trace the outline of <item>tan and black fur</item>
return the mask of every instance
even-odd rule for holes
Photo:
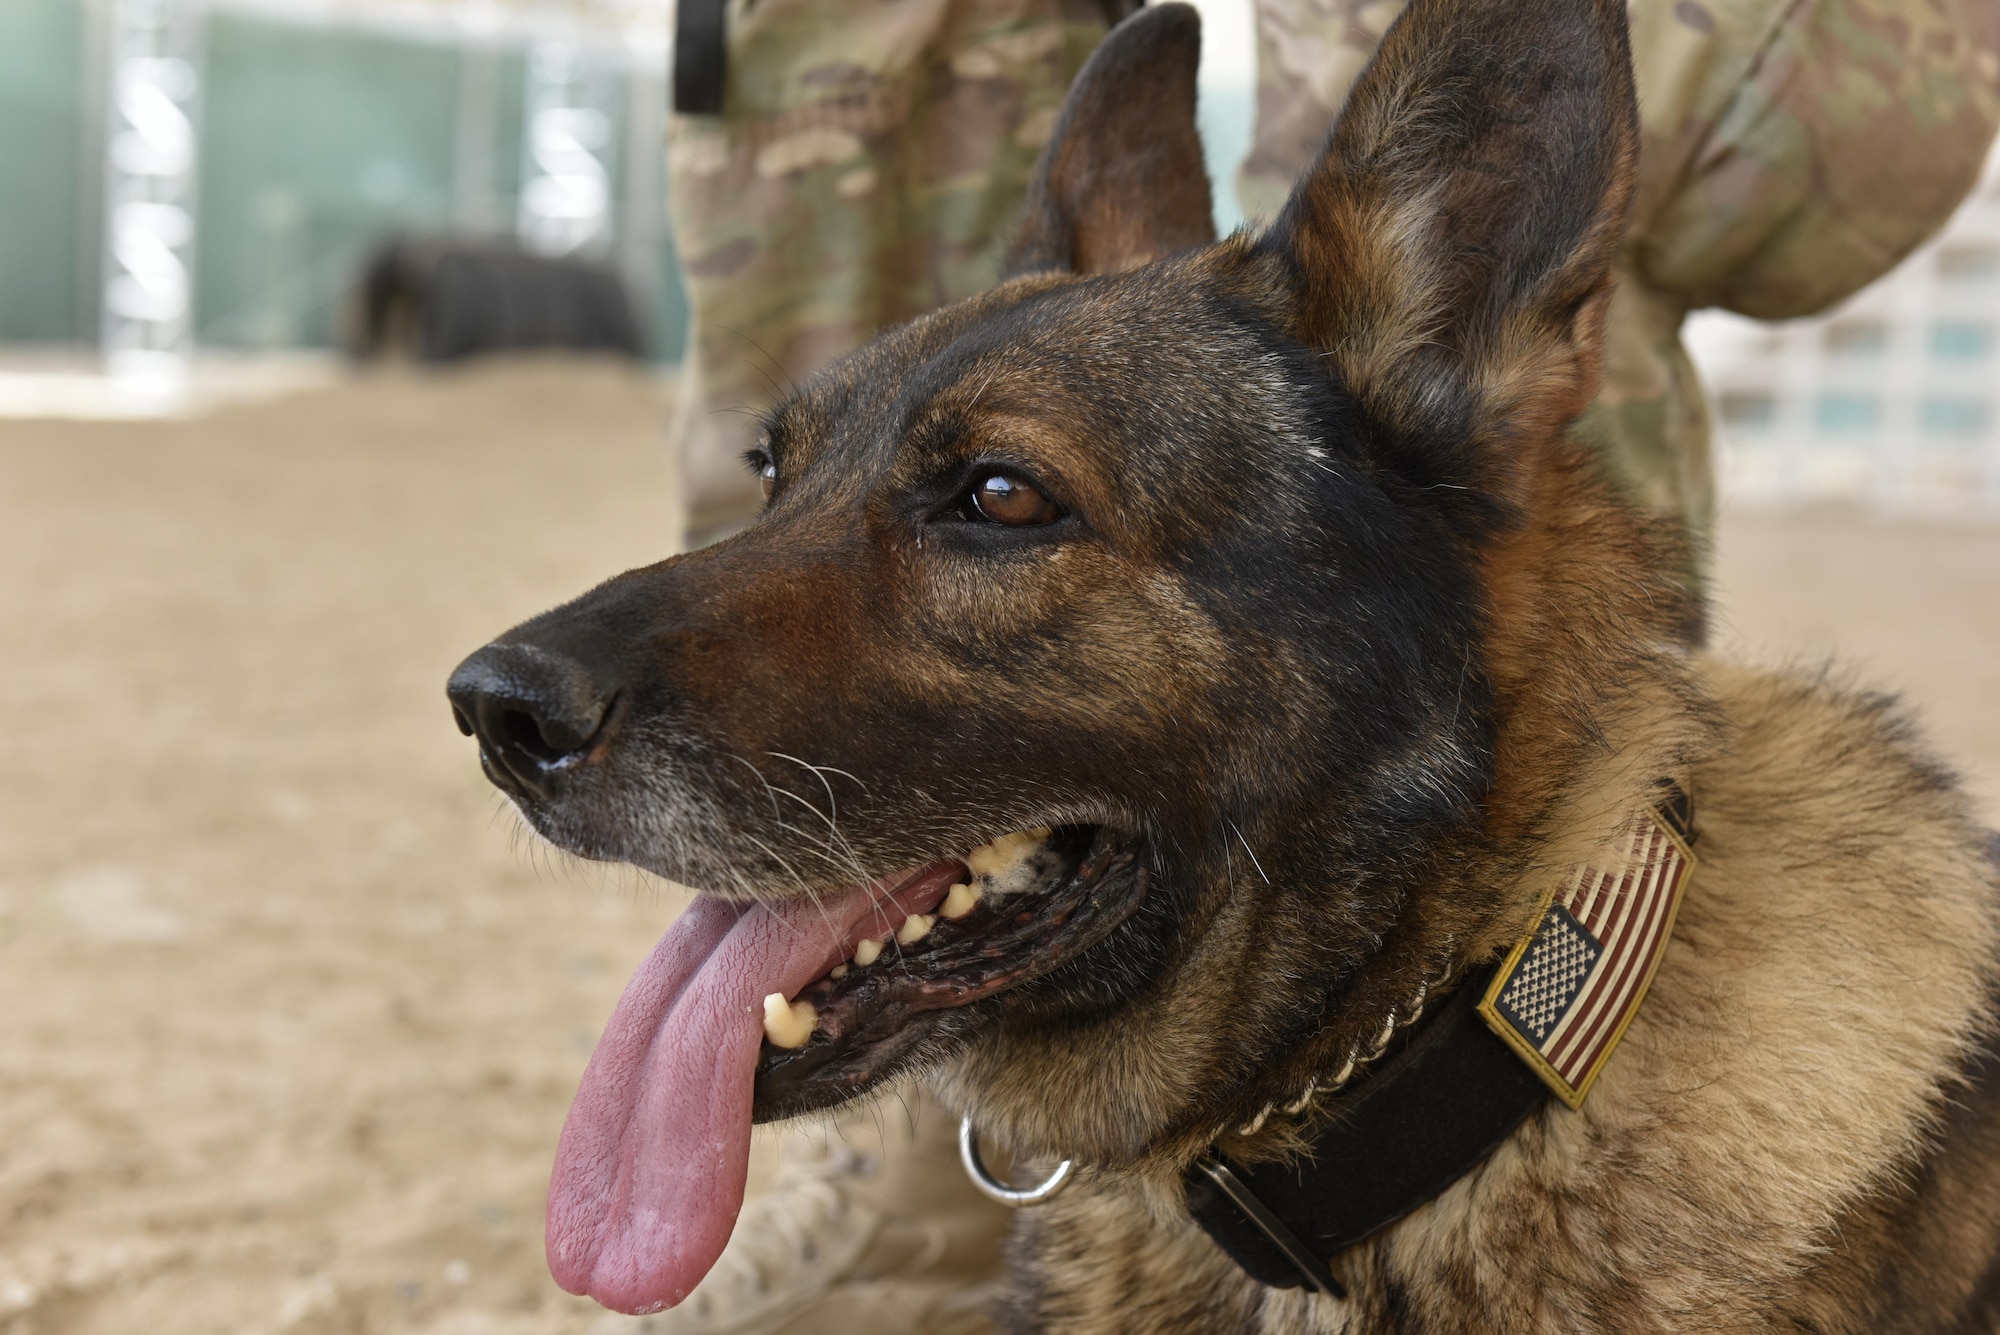
[[[468,717],[530,821],[566,849],[639,863],[717,894],[807,894],[1042,823],[1108,830],[1145,858],[1151,886],[1133,917],[1070,965],[977,1004],[918,1016],[868,1077],[922,1070],[994,1140],[1086,1164],[1080,1185],[1022,1220],[1013,1249],[1012,1327],[1056,1331],[1988,1331],[2000,1329],[2000,1084],[1991,1050],[2000,963],[2000,885],[1967,801],[1889,702],[1820,678],[1742,671],[1707,657],[1681,535],[1621,501],[1567,429],[1596,390],[1599,328],[1634,163],[1634,106],[1622,6],[1614,0],[1416,0],[1397,23],[1285,212],[1265,234],[1213,241],[1193,124],[1194,15],[1168,4],[1127,21],[1085,68],[1045,159],[1009,280],[988,295],[897,329],[821,374],[772,413],[765,446],[774,484],[764,518],[734,540],[618,579],[502,639],[569,663],[580,703],[528,749],[565,758],[544,784],[509,777],[498,723]],[[1230,1129],[1324,1077],[1395,1009],[1496,956],[1528,929],[1553,878],[1597,849],[1668,775],[1696,794],[1702,858],[1650,997],[1581,1112],[1551,1104],[1447,1193],[1333,1262],[1348,1302],[1247,1280],[1186,1217],[1179,1172],[1218,1137],[1241,1159],[1292,1152],[1331,1099],[1243,1138]],[[1026,530],[980,522],[965,489],[997,467],[1047,493],[1062,517]],[[823,790],[838,819],[785,818]]]

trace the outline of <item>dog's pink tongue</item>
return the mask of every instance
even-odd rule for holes
[[[808,899],[747,907],[700,896],[672,926],[628,985],[587,1068],[561,1137],[550,1189],[546,1241],[551,1272],[561,1287],[627,1313],[651,1311],[680,1302],[708,1271],[728,1241],[746,1186],[755,1065],[762,1037],[762,997],[776,991],[790,997],[845,956],[847,940],[868,919],[884,915],[878,888],[863,885],[816,902]],[[900,888],[891,927],[916,906]]]

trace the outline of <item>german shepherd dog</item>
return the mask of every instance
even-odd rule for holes
[[[448,694],[489,775],[548,840],[583,857],[631,862],[701,891],[634,978],[590,1065],[557,1155],[547,1247],[559,1283],[631,1312],[680,1301],[723,1248],[743,1195],[751,1123],[828,1110],[902,1076],[923,1076],[994,1145],[1080,1165],[1075,1186],[1020,1218],[1006,1318],[1019,1331],[1988,1331],[2000,1329],[2000,1087],[1991,1029],[2000,965],[2000,877],[1966,799],[1890,702],[1812,676],[1743,670],[1709,658],[1683,536],[1619,499],[1569,429],[1597,388],[1600,330],[1636,156],[1634,90],[1621,0],[1413,0],[1274,225],[1216,241],[1193,116],[1198,20],[1182,5],[1149,7],[1114,31],[1080,75],[1039,169],[1006,281],[986,295],[901,326],[821,373],[771,412],[755,456],[769,503],[737,537],[613,580],[501,637],[459,667]],[[1344,1296],[1253,1280],[1191,1218],[1182,1174],[1213,1145],[1242,1165],[1300,1153],[1343,1096],[1314,1096],[1386,1033],[1532,932],[1557,878],[1604,847],[1666,777],[1693,794],[1701,851],[1648,997],[1581,1108],[1545,1102],[1487,1158],[1399,1220],[1329,1259]]]

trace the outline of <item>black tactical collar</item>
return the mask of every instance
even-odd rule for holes
[[[1328,1261],[1429,1201],[1477,1166],[1544,1104],[1552,1089],[1516,1037],[1503,1040],[1487,1017],[1500,975],[1515,976],[1531,944],[1538,945],[1558,909],[1547,905],[1537,936],[1461,980],[1449,999],[1395,1039],[1372,1070],[1337,1098],[1326,1101],[1304,1155],[1249,1166],[1235,1162],[1218,1143],[1187,1169],[1183,1182],[1188,1208],[1198,1224],[1250,1277],[1275,1288],[1306,1287],[1334,1297],[1346,1296]],[[1694,840],[1691,802],[1680,784],[1665,783],[1652,819],[1673,836],[1683,856]],[[1660,937],[1672,927],[1669,910]]]

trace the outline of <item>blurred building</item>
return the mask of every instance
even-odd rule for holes
[[[1688,344],[1709,386],[1716,418],[1724,494],[1757,501],[1852,500],[1889,508],[1939,509],[2000,515],[2000,153],[1995,153],[1980,185],[1946,228],[1889,275],[1822,318],[1773,325],[1708,311],[1689,320]]]
[[[515,240],[532,252],[614,264],[638,299],[658,359],[677,360],[686,315],[666,228],[663,153],[670,10],[667,0],[581,0],[565,5],[474,0],[0,0],[0,343],[104,352],[114,371],[173,373],[195,347],[262,352],[335,346],[343,297],[363,257],[387,235],[448,233]]]

